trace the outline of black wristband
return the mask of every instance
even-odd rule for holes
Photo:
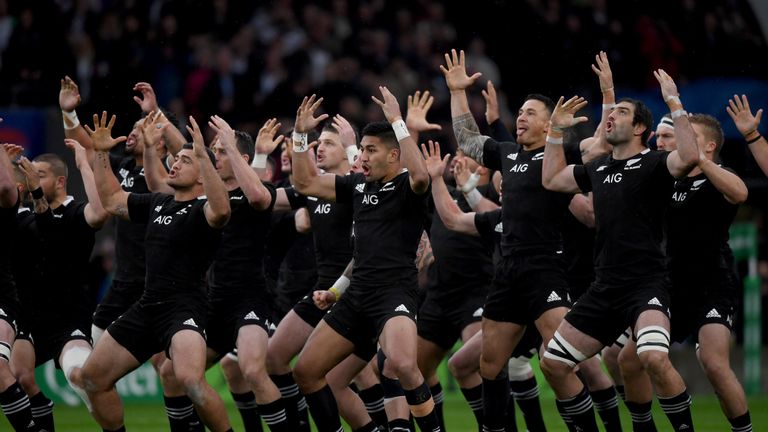
[[[746,141],[746,144],[752,144],[758,141],[762,138],[763,138],[761,134],[758,134],[756,137],[750,140]]]
[[[38,187],[37,189],[30,191],[31,195],[33,199],[41,199],[44,197],[44,193],[42,187]]]

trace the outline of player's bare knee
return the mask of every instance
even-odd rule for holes
[[[240,375],[240,367],[238,361],[235,360],[225,355],[219,362],[222,372],[226,380],[230,381]]]
[[[241,366],[242,374],[247,378],[248,382],[256,384],[262,382],[266,379],[269,379],[264,362],[249,362]]]
[[[25,392],[29,395],[33,395],[40,391],[35,378],[34,370],[24,370],[16,371],[16,378],[19,384]]]
[[[460,356],[453,355],[448,362],[448,368],[451,374],[457,379],[461,379],[466,377],[477,370],[478,364],[470,365]]]

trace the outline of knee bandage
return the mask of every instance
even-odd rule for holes
[[[510,381],[520,381],[526,379],[532,375],[532,369],[529,362],[530,361],[529,357],[521,356],[519,357],[513,357],[509,359],[508,366],[508,377]]]
[[[5,360],[3,361],[9,362],[11,357],[11,347],[8,343],[0,341],[0,359]]]
[[[670,336],[668,331],[664,328],[660,326],[648,326],[639,330],[637,336],[637,353],[640,354],[647,351],[658,351],[668,353],[670,344]]]
[[[614,343],[616,345],[620,348],[623,348],[626,344],[629,339],[630,335],[629,330],[625,330],[617,339]]]
[[[105,330],[96,326],[92,324],[91,331],[91,335],[93,343],[94,347],[103,334]]]
[[[575,367],[579,363],[586,360],[586,356],[569,343],[556,331],[553,337],[549,342],[544,357],[565,363],[571,367]]]
[[[72,382],[71,375],[73,369],[77,367],[81,369],[91,352],[90,349],[80,346],[76,346],[69,349],[62,354],[60,363],[61,367],[70,386],[78,395],[83,400],[89,411],[92,411],[92,407],[85,391],[78,385]]]

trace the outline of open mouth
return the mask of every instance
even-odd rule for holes
[[[611,132],[613,129],[613,122],[611,121],[607,121],[605,127],[606,132]]]

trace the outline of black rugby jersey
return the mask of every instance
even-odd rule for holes
[[[404,171],[388,182],[366,182],[364,175],[359,173],[336,177],[336,201],[340,203],[352,203],[354,211],[353,223],[354,255],[355,260],[352,281],[356,287],[369,287],[390,286],[394,283],[412,284],[415,286],[417,273],[415,263],[416,252],[423,231],[427,213],[427,201],[429,190],[420,195],[411,190],[408,172]]]
[[[300,194],[292,187],[285,187],[285,192],[292,209],[296,210],[306,206],[311,221],[317,269],[318,280],[322,287],[330,287],[344,271],[352,256],[352,241],[351,237],[352,217],[352,205],[348,203],[332,202]]]
[[[574,178],[583,192],[592,191],[596,225],[595,252],[595,281],[602,285],[626,285],[633,282],[663,277],[666,273],[666,260],[662,245],[664,219],[674,184],[674,180],[665,164],[669,153],[647,149],[626,160],[616,160],[609,154],[595,159],[584,165],[574,166]]]
[[[546,190],[542,184],[542,164],[544,156],[544,147],[529,151],[514,142],[498,142],[490,138],[485,141],[483,148],[483,165],[489,168],[502,171],[503,180],[502,197],[503,233],[501,243],[501,250],[503,255],[539,253],[552,253],[562,250],[561,226],[572,195]]]
[[[145,253],[144,240],[146,232],[146,224],[130,222],[120,218],[115,218],[115,250],[116,266],[114,280],[131,283],[144,282],[146,270],[145,265]],[[114,173],[124,191],[131,193],[150,193],[146,183],[143,166],[137,165],[134,157],[117,157],[110,154],[110,162]]]
[[[276,194],[275,188],[270,184],[264,184],[265,188],[269,191],[271,198],[271,203],[266,210],[256,210],[249,202],[242,189],[237,188],[229,192],[231,215],[228,223],[221,233],[221,240],[209,272],[209,297],[216,299],[249,296],[265,296],[265,283],[263,271],[263,262],[266,236],[270,226],[271,215],[275,200]]]
[[[207,222],[204,212],[204,206],[207,200],[203,197],[181,202],[175,200],[173,196],[159,193],[150,194],[130,194],[128,198],[128,210],[131,221],[147,224],[145,241],[146,253],[146,287],[140,301],[143,305],[179,299],[188,298],[198,301],[205,299],[204,276],[218,247],[222,230],[213,228]]]

